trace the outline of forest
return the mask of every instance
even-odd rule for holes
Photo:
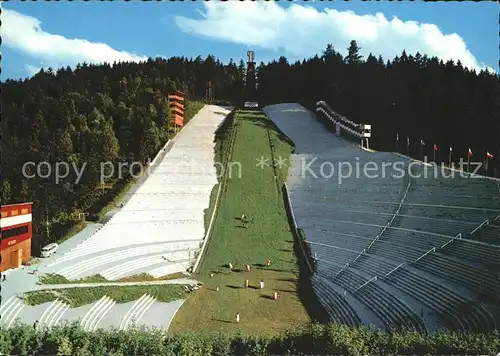
[[[240,105],[244,102],[245,64],[242,60],[225,64],[211,54],[206,59],[177,57],[151,59],[140,63],[123,62],[99,65],[79,64],[76,68],[44,69],[31,78],[22,80],[8,80],[2,83],[2,104],[1,143],[2,204],[27,201],[33,202],[34,235],[41,244],[61,237],[75,223],[74,216],[84,212],[94,217],[132,177],[112,178],[103,186],[99,178],[100,162],[148,162],[174,133],[169,118],[168,94],[179,89],[187,94],[187,119],[206,101],[207,88],[210,81],[215,100]],[[440,147],[436,158],[447,161],[449,145],[453,146],[454,158],[465,157],[470,147],[474,153],[473,161],[484,161],[487,150],[495,156],[490,162],[489,175],[499,175],[500,123],[498,107],[498,75],[483,71],[478,72],[467,69],[459,62],[445,62],[422,54],[408,55],[404,52],[390,61],[371,55],[364,59],[356,42],[352,41],[345,57],[329,44],[322,54],[290,64],[285,57],[257,67],[258,99],[261,106],[281,102],[298,102],[313,110],[317,100],[324,100],[339,113],[357,122],[372,124],[372,147],[379,150],[396,150],[396,134],[405,141],[410,138],[412,155],[419,157],[420,139],[426,143],[425,152],[429,157],[434,143]],[[23,165],[29,161],[37,163],[44,161],[54,167],[56,162],[68,162],[79,168],[86,162],[84,174],[76,184],[77,174],[71,169],[69,176],[56,184],[54,177],[29,179],[22,176]],[[404,143],[400,142],[399,150],[404,152]],[[50,224],[51,233],[45,228]]]
[[[399,152],[406,153],[407,138],[410,138],[410,154],[415,157],[420,156],[420,139],[425,143],[423,153],[432,159],[434,143],[438,146],[435,160],[448,162],[449,147],[453,147],[453,160],[458,162],[461,156],[466,162],[469,147],[474,155],[470,161],[479,162],[485,161],[487,149],[494,157],[489,163],[489,175],[499,176],[500,137],[499,76],[486,71],[477,72],[466,68],[460,62],[444,61],[418,53],[409,56],[405,51],[390,61],[370,54],[365,60],[360,54],[360,47],[352,40],[345,57],[330,45],[322,53],[306,60],[289,63],[284,56],[268,64],[261,63],[257,68],[259,103],[263,105],[282,102],[297,102],[314,111],[316,101],[324,100],[337,112],[353,121],[372,125],[371,145],[377,150],[396,151],[398,134],[399,136]]]

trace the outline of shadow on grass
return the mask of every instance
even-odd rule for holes
[[[261,295],[260,298],[269,299],[269,300],[273,300],[275,299],[271,296],[267,295]]]
[[[228,320],[218,319],[214,319],[216,318],[212,319],[213,321],[218,322],[232,324],[233,322]]]
[[[242,289],[245,287],[233,285],[226,285],[226,287],[233,289]]]
[[[279,281],[288,282],[292,282],[296,283],[298,281],[294,278],[278,278],[275,280]]]

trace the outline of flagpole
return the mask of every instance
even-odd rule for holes
[[[407,137],[407,156],[410,156],[409,151],[410,141],[409,137]]]
[[[433,151],[433,162],[436,162],[436,144],[434,144]]]
[[[470,158],[471,156],[468,152],[467,170],[468,174],[470,171]]]
[[[420,148],[420,157],[423,162],[423,146],[424,144],[422,140],[421,139]]]
[[[399,152],[399,135],[397,132],[396,143],[396,152]]]
[[[449,167],[452,168],[451,164],[452,158],[452,148],[450,145],[449,158]]]

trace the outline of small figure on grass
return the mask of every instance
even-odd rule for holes
[[[266,266],[269,266],[267,267],[271,266],[271,261],[272,260],[268,259],[266,261]]]
[[[246,271],[249,272],[251,271],[251,268],[249,264],[246,264],[245,267]]]
[[[247,279],[246,278],[245,283],[244,285],[247,290],[249,286],[249,280]]]
[[[219,286],[217,286],[216,289],[217,293],[219,290]]]
[[[265,280],[261,279],[260,284],[260,289],[264,289],[264,281]]]
[[[240,315],[238,312],[236,315],[236,323],[239,323],[240,321]]]
[[[233,268],[233,266],[231,262],[228,263],[229,271],[231,272]]]

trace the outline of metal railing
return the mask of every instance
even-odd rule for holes
[[[370,136],[365,136],[363,129],[366,125],[359,124],[352,121],[340,115],[333,110],[326,102],[322,101],[318,101],[316,104],[316,111],[321,113],[326,116],[327,119],[336,125],[338,123],[342,129],[346,131],[350,134],[358,138],[368,137]]]
[[[361,127],[361,125],[354,122],[344,117],[337,113],[324,101],[319,101],[315,104],[318,106],[322,106],[325,109],[332,113],[332,114],[335,118],[337,120],[347,125],[349,125],[353,127]]]
[[[416,263],[417,262],[428,254],[432,252],[435,252],[436,251],[436,247],[434,247],[432,248],[428,251],[415,260],[414,263]]]
[[[456,239],[462,239],[462,235],[460,232],[457,236],[453,237],[439,248],[441,249],[447,246],[447,245],[451,243]]]
[[[354,290],[353,294],[357,292],[359,290],[367,285],[371,282],[373,281],[377,281],[377,276],[376,276],[372,278],[371,279],[364,283],[355,290]]]
[[[471,235],[478,231],[480,229],[485,225],[489,225],[489,220],[486,220],[482,223],[472,231],[469,235]],[[500,216],[496,218],[497,220]]]
[[[339,275],[342,271],[349,267],[349,263],[346,263],[334,276],[334,278]]]
[[[404,262],[402,263],[396,267],[386,274],[385,273],[384,278],[388,276],[397,270],[406,263],[404,263]]]

